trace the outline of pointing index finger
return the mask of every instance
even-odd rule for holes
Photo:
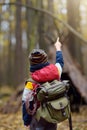
[[[59,40],[59,36],[57,39],[57,43]]]

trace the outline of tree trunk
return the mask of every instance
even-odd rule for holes
[[[80,30],[80,11],[79,13],[80,0],[76,0],[78,1],[74,0],[73,1],[71,0],[67,0],[67,12],[68,24],[72,27],[77,31],[81,33]],[[72,56],[76,57],[76,58],[79,62],[80,64],[81,62],[81,46],[80,41],[81,43],[80,39],[79,39],[74,35],[72,34],[74,33],[69,32],[69,46],[68,44],[71,53],[72,55]]]
[[[29,55],[31,43],[31,37],[32,23],[32,11],[28,8],[26,9],[26,13],[27,27],[27,51]],[[26,0],[26,5],[30,5],[31,7],[32,3],[32,0]]]
[[[52,32],[53,22],[53,18],[51,16],[47,16],[47,19],[48,31],[51,30]],[[48,0],[48,11],[52,13],[54,13],[54,9],[53,6],[54,0]]]
[[[23,82],[24,78],[24,60],[23,56],[22,41],[22,36],[21,21],[21,6],[17,6],[16,13],[16,24],[15,33],[16,39],[15,54],[15,65],[14,63],[15,67],[14,65],[15,69],[14,75],[15,73],[14,77],[15,75],[14,80],[14,85],[16,86],[22,82]],[[15,1],[21,4],[22,2],[22,0],[17,0]]]
[[[39,13],[38,27],[39,41],[39,46],[42,50],[43,49],[47,51],[47,49],[44,37],[44,14],[43,13]],[[43,0],[39,0],[38,4],[42,10],[44,8],[43,5]]]
[[[11,27],[11,21],[9,19],[9,30],[8,37],[9,41],[8,50],[8,54],[7,59],[8,57],[7,66],[7,76],[6,74],[7,78],[7,84],[11,86],[13,86],[13,54],[12,50],[11,37],[12,30]],[[11,8],[9,8],[9,12],[11,15]]]
[[[82,55],[83,59],[81,60],[83,60],[82,65],[83,63],[83,70],[85,75],[87,76],[87,45],[83,45],[82,48]]]
[[[12,85],[13,81],[12,68],[12,57],[11,44],[11,30],[10,28],[9,37],[9,42],[8,51],[8,55],[7,59],[8,57],[7,68],[7,76],[6,74],[7,78],[7,83],[8,85]]]

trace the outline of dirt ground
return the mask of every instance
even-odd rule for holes
[[[0,130],[28,130],[28,129],[24,127],[22,119],[21,107],[20,110],[16,113],[8,114],[4,114],[0,113]],[[87,130],[87,105],[85,106],[80,107],[80,113],[72,113],[73,129],[74,130]],[[69,125],[67,120],[63,122],[59,124],[58,125],[58,130],[69,130]],[[7,87],[4,87],[4,90],[3,87],[0,89],[0,94],[5,95],[9,95],[7,94],[12,95],[10,94],[14,91],[8,88],[10,87],[5,86]],[[2,106],[4,102],[6,102],[9,98],[9,96],[4,96],[4,98],[0,98],[0,107]],[[4,91],[5,90],[7,91]]]
[[[21,113],[21,108],[17,113],[11,114],[4,114],[0,113],[0,130],[29,130],[23,126],[23,123]],[[87,130],[87,106],[83,106],[82,108],[81,106],[80,113],[76,114],[78,113],[72,113],[73,126],[73,130]],[[69,130],[68,123],[67,119],[66,121],[62,122],[63,123],[58,124],[58,130]]]

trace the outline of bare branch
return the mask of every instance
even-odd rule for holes
[[[1,7],[3,5],[14,5],[21,6],[32,9],[33,10],[37,12],[45,13],[46,14],[50,16],[55,19],[56,19],[66,27],[68,28],[70,32],[71,32],[81,40],[85,43],[87,43],[87,40],[83,38],[83,36],[73,28],[68,24],[60,19],[59,17],[50,12],[46,10],[34,7],[24,4],[16,3],[0,3]]]

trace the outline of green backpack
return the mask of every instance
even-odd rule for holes
[[[38,108],[36,113],[36,117],[38,120],[42,117],[43,118],[49,122],[54,123],[58,123],[65,120],[66,118],[67,120],[70,116],[70,104],[67,96],[67,92],[69,87],[68,88],[68,84],[67,82],[63,82],[55,80],[49,83],[50,82],[47,82],[45,83],[39,86],[41,87],[37,88],[37,98],[39,102],[40,100],[41,104],[39,108]]]
[[[30,79],[27,81],[33,82],[39,84],[35,91],[37,98],[37,99],[40,103],[40,107],[37,110],[35,114],[35,116],[38,121],[39,121],[41,117],[42,118],[49,122],[54,123],[59,123],[67,119],[69,120],[69,122],[70,130],[72,130],[72,124],[71,117],[70,104],[69,99],[67,95],[68,89],[69,89],[69,85],[68,81],[63,81],[53,80],[52,82],[48,82],[41,84],[38,83],[31,79]]]

